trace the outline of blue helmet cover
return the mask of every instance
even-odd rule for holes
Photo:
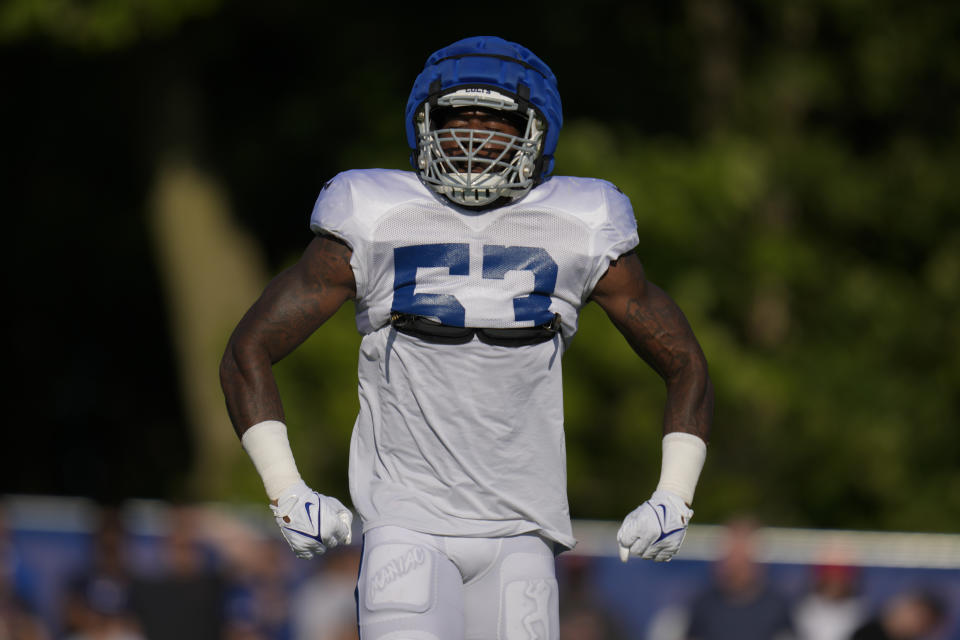
[[[432,54],[415,81],[405,109],[405,121],[408,146],[416,153],[417,146],[416,114],[421,105],[438,95],[460,88],[479,87],[494,88],[521,102],[529,103],[547,124],[543,150],[543,178],[547,177],[553,167],[553,158],[562,124],[562,107],[556,79],[550,68],[526,47],[494,36],[476,36],[460,40]]]

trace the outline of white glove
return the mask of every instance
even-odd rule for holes
[[[323,554],[327,549],[343,544],[350,544],[351,540],[353,515],[339,500],[318,493],[310,489],[304,482],[300,481],[283,491],[276,505],[269,505],[282,534],[290,547],[299,558],[307,559]]]
[[[660,489],[654,492],[649,500],[643,503],[626,517],[617,534],[621,562],[626,562],[629,556],[633,555],[659,562],[669,561],[679,549],[686,534],[687,528],[693,512],[681,498],[669,491]]]

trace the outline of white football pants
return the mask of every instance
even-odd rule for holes
[[[361,640],[559,640],[558,592],[552,543],[534,534],[497,538],[471,538],[428,535],[393,526],[384,526],[370,530],[364,535],[362,560],[358,584],[358,610]]]

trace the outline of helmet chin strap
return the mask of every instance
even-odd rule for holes
[[[459,204],[466,206],[483,206],[491,203],[501,197],[500,189],[496,187],[489,188],[481,187],[465,188],[448,187],[449,191],[445,191],[443,194]]]

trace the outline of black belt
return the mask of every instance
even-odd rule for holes
[[[443,344],[464,344],[471,341],[475,336],[482,342],[493,345],[511,347],[533,345],[552,340],[561,331],[560,315],[556,312],[550,321],[535,327],[513,328],[480,328],[452,326],[443,324],[427,317],[397,312],[392,312],[390,324],[399,332],[416,337],[428,342]]]

